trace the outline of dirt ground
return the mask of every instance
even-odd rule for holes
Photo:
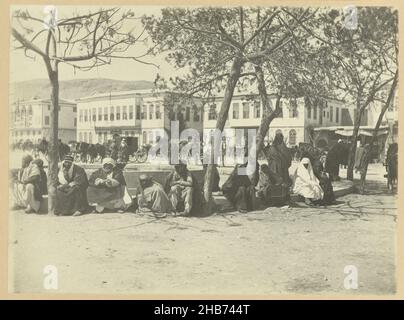
[[[186,294],[268,294],[285,293],[320,294],[324,293],[357,294],[393,294],[395,290],[395,262],[396,196],[386,192],[383,167],[379,165],[371,165],[368,178],[372,180],[367,195],[350,194],[338,199],[338,204],[327,208],[269,208],[264,211],[245,214],[233,213],[219,214],[205,218],[172,217],[160,219],[128,213],[122,214],[92,214],[79,217],[52,217],[45,215],[27,215],[20,211],[10,213],[11,232],[9,245],[10,259],[10,291],[20,293],[77,293]],[[44,268],[48,265],[56,266],[58,276],[58,290],[48,290],[44,289]],[[344,267],[348,265],[355,265],[358,271],[358,289],[344,289]]]

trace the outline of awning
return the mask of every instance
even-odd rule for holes
[[[336,130],[335,133],[342,136],[349,137],[353,135],[353,130]],[[358,134],[360,135],[369,136],[373,136],[373,130],[365,130],[361,129]],[[388,134],[388,130],[384,129],[378,131],[377,136],[386,135]]]

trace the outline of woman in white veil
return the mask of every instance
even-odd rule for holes
[[[293,193],[297,194],[305,198],[305,204],[311,204],[315,201],[320,200],[323,198],[324,193],[321,187],[317,178],[314,174],[311,163],[309,158],[303,158],[300,162],[294,176],[294,180]]]

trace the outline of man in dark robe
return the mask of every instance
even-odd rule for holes
[[[57,199],[57,203],[55,213],[58,215],[72,215],[76,216],[85,213],[88,209],[87,195],[88,179],[85,170],[77,165],[73,164],[73,156],[69,155],[66,155],[59,170],[58,176]]]
[[[290,186],[291,184],[291,180],[289,174],[289,168],[291,165],[292,160],[292,156],[291,152],[284,143],[284,139],[283,134],[280,132],[275,135],[275,137],[271,147],[267,151],[267,158],[269,170],[282,179],[282,183],[284,183]]]
[[[340,164],[342,161],[341,160],[347,150],[343,144],[342,140],[340,139],[329,151],[327,155],[327,159],[325,165],[325,171],[329,174],[331,181],[338,181],[340,180],[339,173],[339,168]]]
[[[327,153],[323,153],[320,157],[320,158],[314,160],[313,165],[313,170],[314,174],[317,178],[319,181],[320,186],[322,189],[324,193],[322,200],[318,200],[318,204],[325,205],[335,204],[335,196],[333,191],[333,187],[330,180],[329,175],[325,170],[324,168],[326,161],[327,157]]]
[[[122,213],[126,211],[132,202],[130,197],[127,191],[126,182],[124,178],[122,170],[117,167],[115,161],[111,158],[103,158],[102,167],[92,173],[89,179],[89,186],[87,190],[87,197],[90,204],[95,205],[95,212],[102,213],[106,210],[116,211]]]
[[[261,200],[264,205],[269,206],[281,206],[287,204],[290,197],[289,194],[289,186],[285,183],[284,183],[282,178],[271,172],[267,164],[262,164],[260,168],[259,177],[258,183],[256,187],[256,191],[257,197]]]
[[[202,196],[200,188],[196,179],[188,169],[185,163],[175,164],[173,171],[167,176],[164,189],[171,202],[173,210],[176,215],[182,215],[186,216],[191,215],[199,215],[202,208]]]
[[[256,209],[257,202],[255,194],[256,192],[255,187],[258,183],[259,167],[258,162],[256,165],[256,169],[253,175],[250,176],[246,175],[239,175],[238,170],[241,167],[246,167],[248,164],[237,165],[231,174],[222,187],[223,194],[234,207],[241,213],[245,213],[252,210]]]

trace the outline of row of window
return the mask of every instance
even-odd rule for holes
[[[248,102],[244,102],[241,104],[242,106],[242,119],[246,119],[250,118],[250,103]],[[217,118],[217,105],[212,103],[209,107],[208,118],[208,120],[216,120]],[[232,118],[235,119],[241,119],[240,115],[240,103],[233,103],[232,106]],[[255,101],[254,104],[253,117],[256,118],[260,118],[261,116],[261,107],[260,102]]]
[[[14,137],[23,136],[38,136],[42,135],[42,132],[39,130],[32,130],[30,131],[13,131],[11,132],[11,136],[16,136]]]
[[[307,109],[307,115],[308,119],[311,119],[313,117],[314,120],[316,120],[318,115],[317,106],[312,106],[314,107],[308,106]],[[323,113],[323,118],[328,117],[330,121],[333,121],[334,117],[334,110],[333,106],[330,106],[329,112],[328,112],[324,110]],[[337,123],[339,122],[340,114],[340,110],[337,106],[335,109],[335,122]]]

